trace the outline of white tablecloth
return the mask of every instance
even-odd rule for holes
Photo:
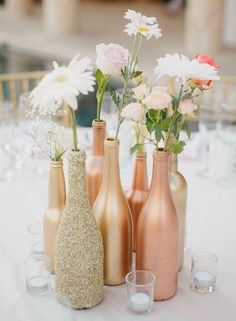
[[[150,321],[156,320],[165,321],[236,321],[236,190],[224,189],[212,180],[199,178],[196,173],[198,163],[194,161],[180,161],[180,168],[187,180],[189,186],[187,216],[186,258],[183,271],[179,273],[179,281],[177,295],[169,301],[161,302],[155,302],[154,307],[151,313],[143,316],[134,315],[127,310],[126,303],[126,291],[125,286],[111,287],[105,287],[105,296],[103,302],[93,309],[80,311],[72,311],[59,304],[55,299],[53,293],[43,297],[33,297],[27,294],[25,289],[24,266],[24,260],[29,254],[29,242],[26,230],[28,225],[42,219],[43,212],[47,205],[47,178],[33,179],[20,178],[15,181],[7,183],[0,183],[0,280],[0,321],[74,321],[78,320],[97,321],[135,321],[139,320]],[[218,265],[217,288],[213,294],[201,294],[191,291],[189,287],[190,263],[190,252],[196,250],[203,250],[215,253],[219,259]]]

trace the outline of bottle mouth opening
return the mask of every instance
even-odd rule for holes
[[[119,140],[114,137],[107,137],[105,140],[104,144],[107,146],[111,147],[115,147],[119,146],[120,143]]]
[[[102,120],[99,121],[98,119],[94,119],[92,123],[92,126],[98,128],[104,128],[106,125],[106,121]]]

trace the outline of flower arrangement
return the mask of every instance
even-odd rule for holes
[[[176,79],[179,89],[175,94],[169,93],[167,87],[163,86],[158,86],[148,89],[147,85],[142,84],[133,89],[133,97],[136,101],[131,108],[130,104],[124,107],[121,116],[136,123],[136,138],[142,136],[144,142],[140,142],[140,139],[136,139],[136,143],[131,150],[132,152],[142,149],[145,140],[154,144],[157,150],[161,146],[166,151],[177,153],[182,152],[185,142],[180,140],[180,131],[183,130],[190,138],[191,132],[187,122],[187,117],[194,114],[194,112],[197,108],[193,101],[197,96],[210,88],[213,80],[218,80],[217,70],[218,66],[211,57],[198,55],[192,60],[185,56],[176,54],[171,55],[167,54],[166,56],[157,60],[157,66],[154,70],[158,80],[163,76],[168,76]],[[149,135],[145,135],[143,128],[144,122]]]
[[[129,97],[128,87],[130,82],[135,79],[140,77],[142,75],[142,71],[137,70],[137,65],[139,60],[139,56],[143,38],[150,39],[153,37],[157,38],[161,37],[161,30],[160,30],[155,17],[148,17],[132,10],[129,10],[125,13],[124,18],[130,21],[125,27],[125,32],[130,36],[134,35],[134,39],[131,53],[123,47],[117,44],[107,44],[109,45],[101,44],[97,45],[96,49],[97,53],[97,65],[98,69],[96,73],[96,80],[98,88],[97,95],[97,118],[100,122],[100,116],[103,96],[106,89],[108,89],[110,93],[114,103],[118,109],[118,118],[115,139],[117,140],[118,138],[120,127],[124,119],[122,116],[122,111]],[[110,76],[117,76],[117,75],[122,77],[123,83],[123,91],[121,95],[117,92],[112,90],[112,89],[109,85]]]
[[[69,107],[71,118],[71,122],[73,137],[73,151],[78,151],[77,125],[75,112],[78,108],[77,97],[80,94],[86,95],[94,90],[95,79],[92,74],[92,64],[90,59],[86,57],[79,60],[80,55],[78,53],[70,62],[67,67],[63,66],[59,66],[56,62],[53,62],[54,70],[42,79],[37,87],[32,91],[30,96],[32,107],[32,112],[42,116],[49,115],[53,115],[58,109],[62,107],[64,103],[67,103]]]

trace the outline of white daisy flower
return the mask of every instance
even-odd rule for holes
[[[158,25],[155,17],[148,17],[144,15],[143,15],[139,12],[134,11],[129,9],[125,14],[124,18],[131,21],[125,26],[125,30],[124,31],[130,36],[134,34],[135,36],[138,32],[139,33],[149,40],[152,36],[156,37],[157,39],[161,37],[161,30]]]
[[[217,69],[213,66],[203,63],[199,63],[196,59],[190,60],[187,56],[176,54],[168,54],[164,57],[157,59],[158,64],[154,71],[157,76],[157,80],[164,76],[176,77],[177,80],[181,80],[184,84],[188,79],[209,80],[218,80],[220,79],[217,73]]]
[[[77,54],[71,61],[67,67],[63,66],[59,66],[56,62],[53,62],[54,70],[43,78],[38,85],[32,92],[30,96],[32,107],[32,113],[37,112],[42,115],[50,114],[54,113],[62,106],[63,102],[67,103],[74,111],[78,108],[76,95],[77,97],[80,93],[86,95],[94,90],[95,78],[93,77],[92,64],[90,59],[86,57],[79,60],[79,54]]]

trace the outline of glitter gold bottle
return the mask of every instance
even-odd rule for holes
[[[100,191],[93,208],[97,222],[102,234],[104,247],[104,283],[107,285],[118,285],[124,283],[126,274],[131,271],[132,265],[132,215],[128,203],[121,186],[119,166],[119,141],[112,138],[107,138],[105,141],[105,157],[103,179]]]
[[[136,251],[136,235],[137,223],[140,212],[144,202],[146,200],[148,189],[148,181],[147,166],[146,162],[147,156],[146,152],[137,152],[135,156],[135,161],[133,177],[132,186],[130,191],[128,195],[128,200],[132,214],[134,227],[133,236],[133,250]]]
[[[105,121],[99,121],[94,120],[92,124],[93,132],[93,138],[92,155],[87,159],[86,164],[86,172],[87,182],[88,194],[89,200],[91,205],[93,205],[96,199],[100,189],[102,181],[103,174],[104,156],[104,149],[105,131],[106,125]]]
[[[182,269],[184,260],[185,233],[186,217],[187,190],[187,183],[184,177],[178,170],[178,162],[177,155],[173,153],[171,154],[170,167],[170,187],[172,196],[175,206],[179,221],[180,234],[178,235],[180,236],[179,243],[179,271]]]
[[[54,251],[56,235],[64,208],[66,199],[65,184],[64,174],[63,167],[63,160],[57,161],[50,161],[49,188],[49,202],[48,207],[44,214],[43,222],[44,244],[45,255],[46,255],[50,258],[51,266],[51,272],[54,273]]]
[[[172,198],[169,183],[169,153],[161,150],[154,152],[153,159],[153,170],[151,186],[146,200],[143,206],[139,217],[137,231],[136,270],[146,270],[154,273],[157,279],[154,291],[154,300],[165,300],[174,296],[177,290],[178,266],[178,255],[179,229],[178,218]]]
[[[90,308],[98,304],[103,298],[103,247],[101,234],[97,226],[96,221],[89,203],[87,193],[85,165],[85,152],[79,151],[77,152],[70,152],[68,157],[69,165],[69,172],[68,181],[69,187],[65,209],[58,232],[56,240],[55,253],[55,290],[57,299],[62,303],[74,309],[79,309]]]

